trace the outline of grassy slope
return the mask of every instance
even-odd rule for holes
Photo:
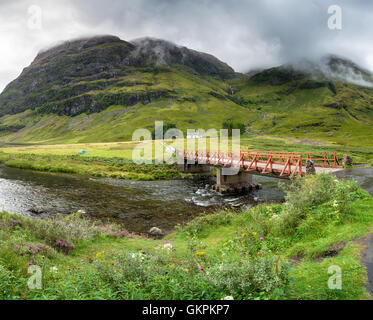
[[[145,105],[139,103],[133,107],[113,106],[99,113],[84,114],[74,117],[39,114],[35,112],[27,111],[23,113],[4,117],[0,121],[3,126],[25,126],[25,128],[16,133],[2,137],[2,141],[32,142],[67,143],[90,142],[105,142],[131,140],[132,134],[136,129],[142,128],[153,129],[155,121],[164,121],[164,123],[174,123],[182,130],[189,128],[220,128],[223,122],[230,118],[240,119],[246,123],[252,118],[252,114],[248,113],[246,109],[229,100],[216,97],[209,93],[224,96],[228,85],[211,77],[196,76],[184,70],[175,68],[172,72],[167,72],[155,74],[139,72],[122,78],[123,82],[134,82],[135,84],[130,86],[124,86],[116,85],[104,90],[105,94],[115,94],[123,92],[130,92],[134,94],[140,94],[147,91],[168,90],[174,92],[174,98],[161,98]],[[147,87],[137,83],[148,83]],[[97,90],[91,93],[97,95]]]
[[[167,68],[153,69],[135,69],[129,74],[120,76],[113,84],[108,83],[106,89],[95,89],[84,94],[95,96],[101,94],[112,96],[123,94],[142,95],[153,92],[168,92],[170,96],[156,98],[150,103],[144,105],[140,102],[133,106],[113,105],[100,113],[83,114],[73,117],[27,111],[13,115],[7,115],[0,118],[0,140],[4,142],[47,143],[109,142],[131,140],[132,134],[136,129],[145,128],[152,130],[157,120],[176,124],[179,130],[221,128],[224,121],[232,119],[245,124],[250,134],[288,137],[311,140],[323,143],[332,143],[343,146],[372,147],[373,135],[373,89],[364,88],[349,84],[334,83],[334,93],[325,82],[320,84],[316,81],[306,80],[292,80],[276,85],[270,84],[276,74],[266,74],[266,78],[259,81],[254,78],[249,79],[239,75],[234,79],[224,81],[210,76],[196,75],[184,66],[176,66],[171,69]],[[73,85],[78,86],[86,85],[83,80]],[[233,87],[234,95],[229,94],[229,86]],[[25,127],[17,132],[10,131]],[[101,82],[106,80],[95,80]]]
[[[305,80],[290,81],[279,85],[269,85],[270,78],[263,83],[253,79],[237,82],[233,82],[233,86],[236,90],[236,95],[248,108],[256,113],[256,118],[250,123],[250,131],[272,135],[308,139],[324,142],[331,142],[341,145],[371,147],[373,139],[373,108],[371,107],[373,90],[368,88],[362,88],[354,85],[335,83],[336,94],[326,85],[315,89]]]
[[[233,295],[235,299],[355,299],[370,298],[365,290],[366,272],[359,260],[360,245],[353,240],[366,234],[373,222],[373,199],[354,184],[343,182],[335,182],[332,177],[309,177],[301,189],[292,195],[288,192],[288,205],[263,205],[241,213],[223,212],[198,218],[162,240],[108,236],[112,229],[107,227],[98,233],[91,230],[90,223],[72,215],[56,229],[52,221],[38,220],[1,214],[0,243],[0,275],[2,279],[0,297],[7,299],[178,299],[220,299],[227,295]],[[28,262],[44,267],[44,290],[26,290]],[[264,277],[267,288],[259,280],[256,287],[242,287],[240,283],[249,283],[250,272],[259,272],[254,269],[240,273],[240,265],[249,263],[259,266],[260,277]],[[333,265],[341,266],[342,272],[342,290],[328,290],[328,268]],[[56,238],[69,239],[77,245],[70,255],[50,251]],[[295,259],[299,262],[290,269],[288,286],[275,277],[274,269],[284,267],[288,258]],[[288,218],[297,216],[300,203],[303,209],[303,216],[291,230],[286,227],[295,221]],[[43,250],[33,254],[29,252],[30,242]],[[336,255],[330,255],[330,248],[341,243],[346,245],[337,249]],[[261,264],[271,257],[275,258],[268,269]],[[161,247],[170,242],[176,250],[171,252]],[[53,265],[59,269],[56,273],[49,270]],[[40,243],[49,244],[49,249],[42,247]],[[15,219],[21,220],[21,225],[16,224]],[[265,237],[261,242],[258,237]]]

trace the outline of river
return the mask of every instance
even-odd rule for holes
[[[95,178],[75,175],[35,172],[5,167],[0,167],[0,209],[12,213],[17,213],[39,217],[51,216],[58,213],[65,214],[82,210],[91,216],[104,220],[114,221],[123,224],[128,231],[141,232],[146,232],[153,226],[159,227],[167,232],[172,230],[176,224],[189,221],[203,212],[211,212],[220,208],[231,207],[249,207],[261,202],[278,202],[283,200],[283,193],[277,189],[279,180],[260,176],[254,176],[254,183],[261,183],[264,189],[256,191],[251,194],[239,196],[220,195],[209,188],[215,182],[211,179],[155,181],[137,181],[102,178]],[[34,208],[43,213],[36,214],[32,213]]]
[[[87,177],[75,175],[35,172],[5,167],[0,167],[0,210],[34,216],[41,217],[53,215],[58,213],[67,214],[81,209],[91,216],[99,219],[121,223],[130,231],[139,232],[145,232],[154,226],[160,227],[167,232],[172,230],[176,224],[189,221],[203,212],[212,212],[220,208],[233,207],[249,207],[261,202],[279,202],[283,200],[284,195],[278,188],[278,179],[259,176],[253,176],[254,182],[262,184],[263,188],[250,194],[237,196],[227,195],[222,196],[209,189],[214,182],[213,178],[190,180],[146,181],[137,181]],[[373,168],[354,168],[335,173],[339,178],[356,179],[373,197]],[[36,214],[32,213],[34,208],[43,213]]]

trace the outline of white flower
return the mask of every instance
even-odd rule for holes
[[[163,249],[171,251],[173,247],[170,243],[166,243],[165,245],[164,243]]]
[[[133,259],[137,259],[144,260],[144,256],[141,252],[139,253],[131,253],[130,255]]]
[[[54,266],[50,268],[50,272],[56,273],[57,271],[58,273],[58,268]]]
[[[87,213],[83,210],[78,210],[77,213],[80,214],[84,214]]]
[[[336,199],[333,204],[333,207],[338,207],[338,203]]]
[[[222,299],[224,300],[233,300],[235,299],[231,296],[227,296]]]

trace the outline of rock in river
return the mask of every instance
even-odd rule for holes
[[[149,235],[157,237],[161,237],[165,234],[164,233],[160,228],[156,227],[152,227],[149,231],[149,233],[148,231]]]

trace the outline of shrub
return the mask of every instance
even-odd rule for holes
[[[53,218],[39,219],[24,219],[24,228],[35,237],[42,239],[50,245],[55,247],[67,253],[73,249],[74,242],[93,239],[98,237],[101,233],[101,229],[93,222],[88,219],[81,219],[81,213],[76,213],[68,216],[57,215]]]
[[[71,250],[73,250],[75,247],[76,246],[67,240],[63,240],[59,239],[55,241],[55,247],[66,254],[69,254]]]
[[[229,119],[231,120],[228,120],[224,121],[222,125],[223,129],[227,129],[228,131],[228,136],[231,137],[232,135],[232,130],[235,129],[239,129],[241,136],[245,131],[246,127],[245,124],[236,121]]]
[[[53,248],[43,243],[39,242],[28,242],[24,243],[22,239],[21,241],[13,245],[14,250],[20,255],[22,256],[29,255],[34,256],[37,254],[48,257],[54,257],[56,252]]]
[[[314,209],[318,206],[329,203],[330,206],[334,206],[340,214],[345,215],[349,213],[349,203],[361,196],[358,184],[354,181],[341,181],[337,179],[332,175],[328,174],[319,174],[300,178],[296,178],[290,185],[280,184],[280,186],[286,193],[285,198],[287,202],[287,206],[285,212],[281,217],[280,222],[280,227],[285,234],[293,233],[296,228],[307,216],[315,213]]]
[[[139,299],[143,298],[162,299],[220,299],[227,295],[232,295],[237,299],[253,299],[264,294],[268,297],[274,297],[285,293],[288,283],[288,268],[286,264],[280,264],[277,258],[266,255],[252,259],[226,259],[222,262],[217,260],[209,266],[198,266],[190,261],[195,259],[190,257],[183,263],[177,263],[171,255],[146,255],[142,253],[125,253],[115,257],[110,257],[110,261],[117,261],[114,265],[100,260],[95,262],[97,273],[103,282],[109,284],[118,294],[120,299]]]

